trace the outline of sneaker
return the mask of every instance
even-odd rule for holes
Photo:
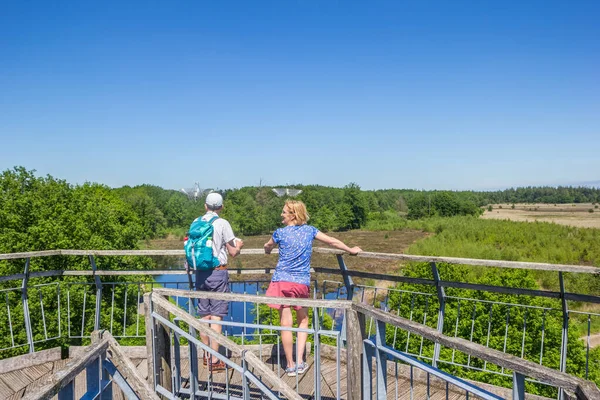
[[[306,362],[301,362],[296,368],[297,374],[303,374],[308,368],[308,366]]]
[[[290,377],[293,377],[297,375],[296,367],[295,366],[293,367],[288,367],[285,369],[285,373]]]

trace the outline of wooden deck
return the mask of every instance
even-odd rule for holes
[[[426,375],[414,370],[412,384],[410,377],[410,369],[402,365],[398,365],[398,372],[392,362],[388,367],[387,399],[440,399],[461,400],[466,398],[465,392],[451,386],[447,390],[445,383],[432,377],[429,382],[429,394]],[[8,371],[0,373],[0,399],[13,400],[20,399],[35,392],[54,373],[67,365],[70,359],[43,362]],[[320,380],[321,384],[321,399],[347,399],[347,385],[346,368],[344,363],[339,364],[339,382],[338,378],[338,364],[333,359],[322,357],[321,362]],[[211,389],[213,393],[221,393],[226,394],[228,389],[231,396],[241,396],[242,375],[231,369],[210,374],[200,358],[199,363],[199,382],[201,391]],[[305,373],[296,377],[288,377],[275,358],[264,356],[263,361],[289,385],[293,388],[305,399],[312,399],[315,395],[314,371],[315,365],[312,356],[308,358],[309,368]],[[148,374],[147,362],[145,358],[134,358],[142,352],[136,351],[131,359],[139,374],[147,380]],[[75,382],[75,398],[80,398],[85,393],[86,378],[85,371],[77,376]],[[183,358],[181,364],[182,377],[189,378],[189,361]],[[113,382],[113,398],[119,400],[124,398],[119,388]],[[510,393],[507,389],[495,388],[497,393],[510,399]],[[252,398],[261,399],[260,393],[257,388],[252,394]],[[471,394],[469,398],[474,399],[479,398]],[[183,387],[188,387],[186,378]],[[238,364],[239,360],[231,359]]]

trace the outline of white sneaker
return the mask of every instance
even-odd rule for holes
[[[285,370],[285,372],[289,377],[293,377],[297,375],[297,370],[295,366],[293,367],[287,367]]]
[[[297,375],[298,374],[303,374],[308,368],[308,366],[306,362],[301,362],[300,364],[296,366]]]

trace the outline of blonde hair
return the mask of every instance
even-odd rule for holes
[[[301,225],[306,224],[310,217],[308,213],[305,205],[302,201],[296,200],[289,200],[285,202],[284,207],[287,207],[290,212],[295,216],[296,225]]]

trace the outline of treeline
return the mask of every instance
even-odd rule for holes
[[[310,222],[324,232],[333,231],[342,231],[364,228],[369,221],[377,221],[393,216],[414,219],[432,216],[478,215],[482,212],[477,198],[470,192],[395,190],[363,191],[357,184],[351,183],[342,188],[308,185],[295,186],[303,191],[295,198],[301,200],[306,204],[310,214]],[[138,216],[144,230],[144,238],[162,236],[166,231],[185,230],[193,219],[204,212],[203,196],[195,201],[188,199],[186,194],[173,190],[166,190],[155,186],[142,185],[134,187],[124,187],[114,190],[132,209]],[[222,216],[230,221],[235,231],[243,235],[253,235],[269,233],[279,227],[281,222],[280,214],[287,197],[278,197],[270,187],[245,187],[221,191],[226,202]]]
[[[114,189],[93,182],[75,186],[50,176],[38,177],[21,166],[2,172],[0,179],[0,238],[7,238],[0,245],[7,251],[36,250],[54,248],[133,248],[138,240],[162,237],[169,233],[184,234],[191,221],[204,213],[203,198],[192,200],[184,193],[151,185],[127,186]],[[399,225],[398,220],[416,220],[427,217],[478,216],[482,213],[482,207],[492,203],[537,202],[561,203],[568,202],[600,202],[600,189],[581,187],[527,187],[494,192],[454,191],[423,191],[400,189],[365,191],[352,182],[342,188],[308,185],[296,186],[301,192],[296,198],[305,202],[311,216],[310,223],[326,232],[365,228],[376,229]],[[287,197],[278,197],[270,187],[244,187],[222,191],[225,201],[225,208],[222,216],[230,220],[235,231],[242,235],[267,234],[280,227],[280,212]]]
[[[553,203],[576,202],[597,202],[600,198],[600,189],[563,187],[520,188],[494,192],[456,191],[424,191],[395,189],[364,191],[357,184],[351,183],[342,188],[308,185],[294,186],[302,191],[296,198],[305,202],[311,216],[310,222],[324,232],[364,228],[368,225],[384,226],[397,218],[413,220],[429,217],[478,216],[482,213],[482,207],[494,203],[548,202]],[[129,203],[144,227],[145,238],[159,237],[168,231],[178,230],[184,231],[192,220],[203,213],[203,197],[194,202],[181,192],[148,185],[114,189],[122,199]],[[286,198],[277,196],[270,187],[244,187],[239,189],[230,189],[222,192],[225,200],[225,208],[222,216],[230,220],[236,232],[245,235],[267,234],[280,226],[280,213]]]

